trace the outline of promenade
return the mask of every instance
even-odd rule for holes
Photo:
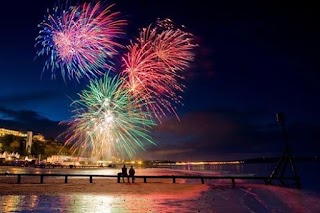
[[[88,178],[78,177],[70,177],[65,185],[63,177],[46,177],[45,182],[40,185],[38,176],[29,176],[23,177],[21,184],[15,183],[17,177],[10,177],[0,176],[0,212],[73,212],[77,213],[85,212],[104,213],[117,212],[121,213],[132,212],[142,213],[147,212],[165,213],[170,212],[201,212],[205,213],[216,212],[231,212],[235,213],[250,212],[260,212],[264,213],[271,212],[317,212],[320,208],[320,201],[319,197],[302,190],[262,184],[251,184],[241,180],[234,188],[227,180],[211,180],[203,184],[196,182],[184,182],[184,179],[177,179],[174,185],[171,179],[152,179],[152,181],[145,183],[141,180],[134,183],[117,183],[115,178],[94,178],[93,183],[89,183]]]

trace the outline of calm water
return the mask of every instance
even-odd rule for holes
[[[214,165],[194,165],[174,166],[170,166],[170,168],[162,169],[142,169],[136,168],[136,175],[179,175],[183,174],[218,175],[238,175],[261,176],[269,176],[275,167],[275,163],[262,164],[261,162],[256,164],[236,164]],[[75,168],[71,169],[67,168],[58,168],[50,169],[46,168],[20,167],[0,167],[0,173],[5,173],[3,172],[8,171],[13,174],[16,173],[25,173],[48,174],[52,173],[65,174],[89,174],[116,175],[120,170],[120,168],[116,169],[106,168],[90,168],[92,169]],[[302,163],[296,163],[296,170],[301,179],[303,189],[319,192],[320,194],[320,184],[318,184],[318,180],[320,180],[320,162],[306,162]],[[291,177],[292,173],[288,166],[287,174]]]
[[[240,164],[218,165],[198,165],[174,166],[171,168],[186,170],[192,172],[197,172],[201,173],[208,174],[216,172],[220,174],[227,175],[239,175],[262,176],[270,176],[275,167],[275,163],[268,163],[264,164],[260,163],[254,164]],[[320,162],[304,162],[302,163],[296,163],[295,166],[296,171],[300,177],[302,185],[302,189],[318,192],[320,193],[320,186],[319,182],[320,178]],[[292,176],[291,168],[290,170],[289,166],[286,171],[287,176]]]

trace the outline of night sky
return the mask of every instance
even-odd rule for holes
[[[127,36],[124,44],[137,35],[139,28],[147,26],[158,18],[169,18],[179,25],[185,25],[190,32],[194,34],[199,45],[196,59],[186,74],[183,106],[179,106],[178,113],[181,121],[170,115],[152,131],[153,138],[157,146],[148,146],[146,151],[136,156],[147,159],[188,160],[229,160],[268,156],[276,156],[282,153],[284,146],[280,127],[276,120],[276,112],[285,112],[289,139],[294,155],[320,155],[320,116],[319,51],[319,24],[316,4],[273,3],[269,1],[222,1],[225,3],[210,1],[210,5],[202,1],[175,1],[121,0],[116,2],[115,9],[121,12],[123,18],[128,19],[128,25],[125,29]],[[42,73],[45,57],[35,59],[34,39],[38,34],[37,24],[42,21],[47,9],[55,5],[53,0],[34,0],[30,1],[1,1],[0,23],[0,127],[24,131],[28,130],[55,138],[66,128],[57,123],[71,119],[71,101],[77,99],[77,94],[87,86],[88,80],[83,80],[79,83],[72,81],[64,81],[57,70],[57,78],[53,80],[49,71]]]

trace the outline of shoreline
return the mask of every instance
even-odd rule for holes
[[[20,184],[16,184],[16,177],[0,177],[0,186],[1,190],[0,195],[8,194],[41,193],[49,194],[52,193],[56,194],[59,193],[95,193],[99,194],[108,193],[125,194],[130,193],[143,192],[138,188],[143,188],[146,194],[161,193],[170,194],[174,195],[176,190],[185,192],[193,195],[208,189],[208,185],[199,183],[185,183],[181,181],[174,184],[170,181],[158,180],[151,181],[147,183],[140,182],[128,183],[126,178],[124,183],[117,183],[116,179],[104,178],[95,178],[91,184],[88,178],[69,178],[68,183],[64,183],[64,178],[54,177],[47,178],[43,183],[39,183],[39,178],[31,176],[31,177],[23,178]]]
[[[229,180],[206,180],[203,185],[200,180],[194,180],[176,179],[176,183],[172,183],[172,179],[148,179],[146,184],[142,178],[137,178],[135,183],[127,183],[127,178],[125,178],[126,183],[117,183],[117,177],[93,177],[91,184],[88,174],[100,174],[113,175],[118,173],[118,169],[86,170],[82,173],[87,176],[69,176],[66,184],[64,176],[45,176],[41,184],[39,176],[21,176],[21,183],[17,184],[17,176],[11,176],[15,173],[31,171],[27,170],[19,170],[12,168],[9,176],[0,176],[0,212],[27,212],[31,211],[40,212],[152,212],[202,212],[206,213],[215,212],[231,212],[235,213],[250,212],[266,213],[271,212],[320,212],[320,194],[302,189],[288,188],[275,185],[267,185],[239,179],[233,187]],[[159,169],[137,169],[138,175],[164,175],[191,174],[190,171]],[[33,168],[32,172],[39,174],[42,170]],[[63,171],[48,169],[47,173]],[[203,174],[198,171],[193,171],[192,174]],[[215,175],[222,174],[214,171],[210,173]],[[68,170],[71,174],[79,170]]]
[[[69,208],[79,208],[74,204],[80,205],[84,208],[87,208],[86,212],[94,212],[98,211],[97,204],[110,208],[110,211],[98,210],[102,212],[118,211],[122,212],[123,208],[128,210],[123,212],[203,212],[207,213],[212,212],[307,212],[316,212],[320,210],[320,196],[307,191],[271,185],[258,184],[243,182],[239,183],[233,188],[229,182],[217,181],[203,184],[199,183],[181,182],[174,183],[161,180],[148,183],[139,182],[131,183],[117,183],[112,179],[100,178],[94,179],[93,183],[89,183],[88,178],[70,178],[69,182],[65,184],[63,178],[54,177],[41,184],[37,178],[32,176],[23,180],[21,184],[14,183],[9,181],[10,177],[0,177],[0,201],[2,201],[3,209],[0,204],[0,211],[7,210],[6,206],[10,204],[12,196],[24,200],[13,211],[28,210],[30,207],[26,199],[34,199],[38,200],[37,209],[40,211],[48,202],[56,204],[62,212],[74,212]],[[3,182],[4,178],[8,178],[6,183]]]

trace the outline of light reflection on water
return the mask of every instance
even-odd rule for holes
[[[80,194],[76,194],[72,195],[59,196],[47,195],[8,195],[0,197],[0,212],[112,212],[111,209],[119,209],[117,205],[114,205],[114,203],[119,203],[120,201],[117,202],[113,196],[86,195]]]
[[[191,174],[192,173],[207,175],[218,175],[216,174],[229,175],[246,175],[250,174],[261,175],[269,175],[274,167],[274,164],[232,164],[228,165],[180,165],[178,166],[172,165],[167,168],[148,168],[144,169],[136,168],[136,175],[142,175],[146,174],[151,175],[171,175],[185,173]],[[82,174],[105,175],[117,175],[121,168],[116,169],[110,168],[71,168],[73,169],[65,168],[44,168],[22,167],[0,167],[0,174],[8,171],[13,174],[18,173],[49,174],[53,173],[58,174]],[[159,174],[159,172],[163,172],[163,174]]]
[[[32,194],[32,192],[21,195],[8,194],[2,196],[0,191],[0,212],[60,212],[104,212],[118,212],[122,213],[141,212],[177,212],[177,208],[181,210],[185,209],[184,213],[191,207],[186,204],[181,204],[179,201],[179,206],[172,205],[168,205],[168,200],[158,195],[124,194],[105,194],[101,195],[97,194],[72,193],[60,194]],[[28,167],[0,167],[0,172],[10,171],[11,174],[18,173],[39,173],[82,174],[95,174],[114,175],[118,173],[119,169],[102,168],[100,169],[62,169],[58,168],[50,169],[44,169]],[[137,168],[136,173],[140,175],[177,175],[182,172],[174,169],[143,169]]]
[[[155,196],[150,197],[134,195],[134,196],[125,195],[121,196],[117,195],[97,195],[75,194],[69,195],[17,195],[6,195],[0,197],[0,212],[39,212],[43,213],[48,212],[73,212],[77,213],[82,212],[91,213],[89,212],[100,213],[98,212],[104,213],[119,212],[123,213],[140,212],[176,212],[178,206],[172,205],[167,205],[167,200],[159,198]],[[179,209],[184,211],[191,208],[187,206],[187,205],[179,205]]]
[[[23,174],[27,173],[38,174],[53,174],[51,173],[58,174],[85,174],[104,175],[116,175],[119,171],[119,169],[102,168],[94,169],[84,169],[80,168],[74,169],[76,168],[71,169],[67,168],[44,168],[24,167],[2,166],[4,167],[0,167],[0,173],[5,173],[3,172],[8,171],[12,174]]]
[[[140,195],[108,195],[82,194],[76,193],[64,195],[49,195],[45,194],[39,195],[28,194],[22,195],[0,195],[0,212],[126,212],[164,212],[177,212],[175,208],[179,209],[180,212],[188,212],[193,206],[177,203],[178,207],[171,204],[166,204],[168,200],[154,196],[147,197]],[[136,169],[136,175],[178,175],[182,173],[190,173],[210,175],[219,174],[244,174],[269,175],[274,168],[274,164],[242,164],[238,165],[212,165],[208,166],[204,165],[200,166],[189,165],[177,167],[173,167],[170,169]],[[103,168],[89,169],[62,169],[58,168],[50,169],[46,169],[27,167],[0,167],[0,173],[7,171],[11,173],[39,173],[82,174],[91,174],[116,175],[120,169]],[[314,170],[319,166],[318,163],[307,164],[297,164],[298,171],[302,178],[303,188],[320,192],[320,188],[317,182],[320,178],[320,174],[319,170]]]

